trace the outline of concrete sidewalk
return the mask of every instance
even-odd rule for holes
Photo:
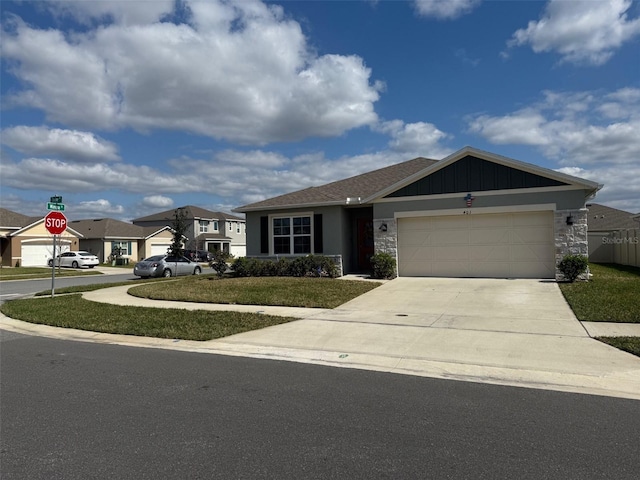
[[[640,399],[640,359],[594,340],[568,307],[555,282],[532,280],[417,278],[397,278],[333,310],[300,308],[202,304],[146,300],[128,295],[129,285],[84,293],[87,300],[125,305],[216,310],[234,310],[296,317],[301,320],[206,342],[183,341],[104,334],[48,327],[2,318],[0,327],[24,333],[96,342],[283,360],[441,378]]]

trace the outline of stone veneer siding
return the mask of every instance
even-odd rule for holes
[[[385,218],[381,219],[374,219],[374,253],[385,253],[391,255],[397,262],[397,223],[395,218]],[[386,231],[382,227],[386,225]],[[397,264],[395,274],[397,275]]]
[[[559,210],[554,213],[555,261],[556,269],[555,277],[557,281],[563,281],[564,277],[557,267],[564,256],[570,254],[588,256],[587,225],[587,208],[578,210]],[[397,224],[395,218],[374,219],[374,248],[376,253],[387,253],[397,259]],[[568,216],[573,216],[573,225],[567,225],[566,221]],[[578,278],[584,280],[588,279],[588,271]],[[380,228],[386,224],[386,231]]]
[[[588,211],[586,208],[578,210],[555,210],[554,217],[555,249],[556,281],[565,281],[564,275],[558,270],[557,266],[565,255],[582,255],[588,258],[588,232],[587,223]],[[588,280],[589,271],[588,270],[577,278],[581,280]],[[567,219],[570,215],[573,219],[573,225],[567,225]]]

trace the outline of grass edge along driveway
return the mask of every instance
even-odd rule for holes
[[[564,296],[577,318],[581,321],[625,323],[640,323],[640,268],[613,264],[595,264],[591,263],[590,268],[592,276],[589,282],[562,283],[558,284]],[[614,347],[628,352],[640,357],[640,337],[597,337],[597,339]]]
[[[297,318],[267,315],[255,313],[174,309],[122,306],[91,302],[82,298],[78,293],[45,298],[13,300],[0,305],[0,311],[9,317],[33,323],[98,332],[164,338],[205,341],[293,321]],[[380,285],[380,283],[331,279],[282,278],[269,277],[257,282],[255,278],[241,279],[211,279],[195,276],[171,281],[171,287],[151,284],[137,287],[156,287],[149,289],[176,297],[175,292],[186,292],[186,296],[165,299],[200,302],[203,292],[198,290],[221,290],[221,285],[230,282],[226,287],[237,291],[243,284],[251,286],[248,298],[273,300],[272,304],[285,296],[291,299],[309,297],[313,300],[289,306],[307,306],[312,303],[321,308],[331,308],[324,305],[341,304]]]

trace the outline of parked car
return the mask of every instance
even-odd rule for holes
[[[212,260],[213,254],[207,251],[203,250],[185,250],[184,256],[192,260],[200,262],[208,262]]]
[[[194,262],[183,256],[156,255],[147,258],[137,263],[134,267],[133,271],[134,275],[144,278],[153,277],[169,277],[183,275],[199,275],[201,272],[201,266],[196,262]]]
[[[99,264],[99,260],[98,257],[86,251],[69,251],[56,256],[56,266],[77,268],[81,268],[85,267],[92,268]],[[54,260],[49,258],[48,263],[49,266],[53,266]]]

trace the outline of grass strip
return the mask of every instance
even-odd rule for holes
[[[138,286],[128,290],[130,294],[139,297],[160,300],[168,300],[207,303],[284,306],[314,308],[334,308],[381,285],[381,282],[371,282],[324,278],[262,277],[227,278],[220,279],[213,277],[194,276],[185,278],[179,282],[172,283],[170,289],[165,285],[150,284]]]
[[[228,312],[122,306],[91,302],[82,298],[81,295],[74,294],[48,298],[13,300],[0,305],[0,311],[9,317],[32,323],[97,332],[162,338],[205,341],[293,321],[295,318],[239,312]]]
[[[34,267],[15,267],[11,268],[0,268],[0,281],[34,279],[51,278],[51,267],[46,268]],[[102,275],[102,273],[93,269],[85,269],[81,270],[75,269],[70,270],[65,268],[56,268],[55,277],[66,277],[84,275]]]
[[[560,283],[560,289],[578,319],[582,321],[596,321],[623,323],[640,323],[640,268],[610,264],[590,264],[591,278],[588,282]]]
[[[619,349],[640,357],[640,337],[597,337],[596,339],[602,342],[612,346]]]

